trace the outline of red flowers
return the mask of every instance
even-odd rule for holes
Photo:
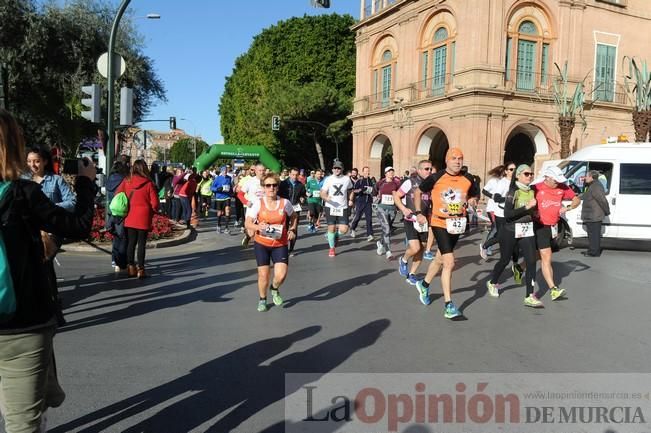
[[[105,212],[104,208],[96,208],[92,224],[90,235],[88,240],[92,242],[110,242],[113,240],[113,236],[105,227]],[[155,214],[152,223],[152,230],[148,234],[148,240],[155,240],[173,237],[173,226],[170,221],[166,216]]]

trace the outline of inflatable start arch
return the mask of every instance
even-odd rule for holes
[[[259,161],[274,172],[279,173],[281,168],[281,164],[269,151],[266,147],[259,145],[240,145],[216,144],[207,148],[195,161],[193,165],[199,171],[209,168],[215,160],[219,159],[234,158],[238,159],[255,160]]]

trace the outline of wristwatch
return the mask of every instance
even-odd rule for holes
[[[413,212],[411,212],[415,215],[421,215],[422,213],[422,211],[418,210]]]

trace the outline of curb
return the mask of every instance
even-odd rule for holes
[[[172,247],[187,243],[193,240],[193,233],[195,233],[194,229],[185,229],[183,233],[180,237],[172,239],[165,239],[147,242],[145,247],[148,249]],[[76,242],[74,243],[64,244],[61,249],[65,252],[106,252],[110,253],[111,248],[111,244],[94,244],[86,242]]]

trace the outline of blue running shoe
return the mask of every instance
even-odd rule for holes
[[[444,314],[445,318],[452,319],[456,318],[462,315],[453,302],[451,302],[445,307],[445,311]]]
[[[403,257],[400,257],[399,260],[399,272],[401,276],[406,277],[409,275],[408,268],[408,263],[403,260]]]
[[[419,298],[420,302],[424,305],[429,305],[430,303],[429,292],[429,288],[427,288],[422,284],[422,280],[418,280],[416,284],[416,287],[419,293]]]
[[[423,259],[428,260],[433,260],[434,256],[432,252],[429,250],[428,250],[423,253]]]
[[[415,285],[418,283],[419,279],[413,274],[408,274],[410,275],[406,278],[406,282],[411,285]]]

